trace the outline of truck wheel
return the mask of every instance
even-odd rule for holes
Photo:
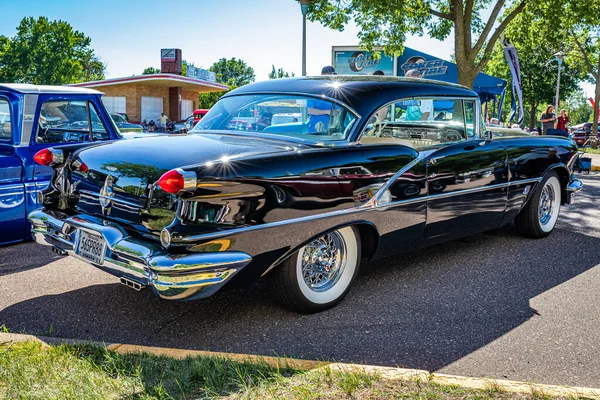
[[[348,292],[358,272],[361,253],[360,237],[357,229],[353,227],[345,227],[327,233],[313,240],[301,248],[268,275],[272,290],[282,303],[295,310],[304,313],[316,313],[330,308],[340,303]]]
[[[531,198],[515,219],[515,224],[519,232],[524,236],[532,238],[542,238],[547,236],[551,233],[555,226],[560,212],[561,202],[561,185],[557,174],[553,170],[545,175],[544,179],[537,186]]]

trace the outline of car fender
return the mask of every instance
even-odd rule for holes
[[[313,235],[289,250],[269,266],[261,276],[268,274],[273,269],[285,261],[297,251],[313,240],[329,232],[347,227],[355,227],[358,229],[361,240],[361,250],[362,258],[370,259],[375,253],[379,245],[380,235],[376,226],[372,222],[365,220],[356,220],[333,226],[317,234]]]

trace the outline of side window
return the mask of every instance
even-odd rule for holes
[[[364,144],[402,144],[418,149],[441,144],[461,141],[467,139],[467,130],[465,126],[465,114],[462,100],[451,100],[436,98],[404,99],[393,104],[381,107],[370,117],[359,141]]]
[[[465,115],[465,123],[466,127],[467,137],[470,138],[474,137],[476,133],[476,105],[475,101],[467,100],[469,101],[464,101]]]
[[[11,119],[10,106],[7,100],[0,98],[0,140],[10,140],[12,136],[12,128]]]
[[[90,140],[90,134],[93,134],[94,140],[99,140],[108,139],[109,135],[94,106],[90,102],[78,100],[77,101],[61,100],[51,100],[43,103],[40,110],[38,129],[36,137],[36,143],[60,143],[81,142]]]

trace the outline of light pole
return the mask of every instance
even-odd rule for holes
[[[302,76],[306,76],[306,16],[308,11],[310,0],[298,0],[300,4],[303,17],[303,21],[302,44]]]
[[[554,54],[554,56],[558,63],[558,74],[557,81],[555,107],[555,113],[559,113],[559,102],[560,84],[561,68],[564,57],[565,59],[566,53],[564,52],[560,51]]]

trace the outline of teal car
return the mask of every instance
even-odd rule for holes
[[[111,118],[115,123],[120,132],[131,132],[140,133],[143,131],[143,127],[138,124],[129,123],[121,114],[115,113],[110,113]]]

